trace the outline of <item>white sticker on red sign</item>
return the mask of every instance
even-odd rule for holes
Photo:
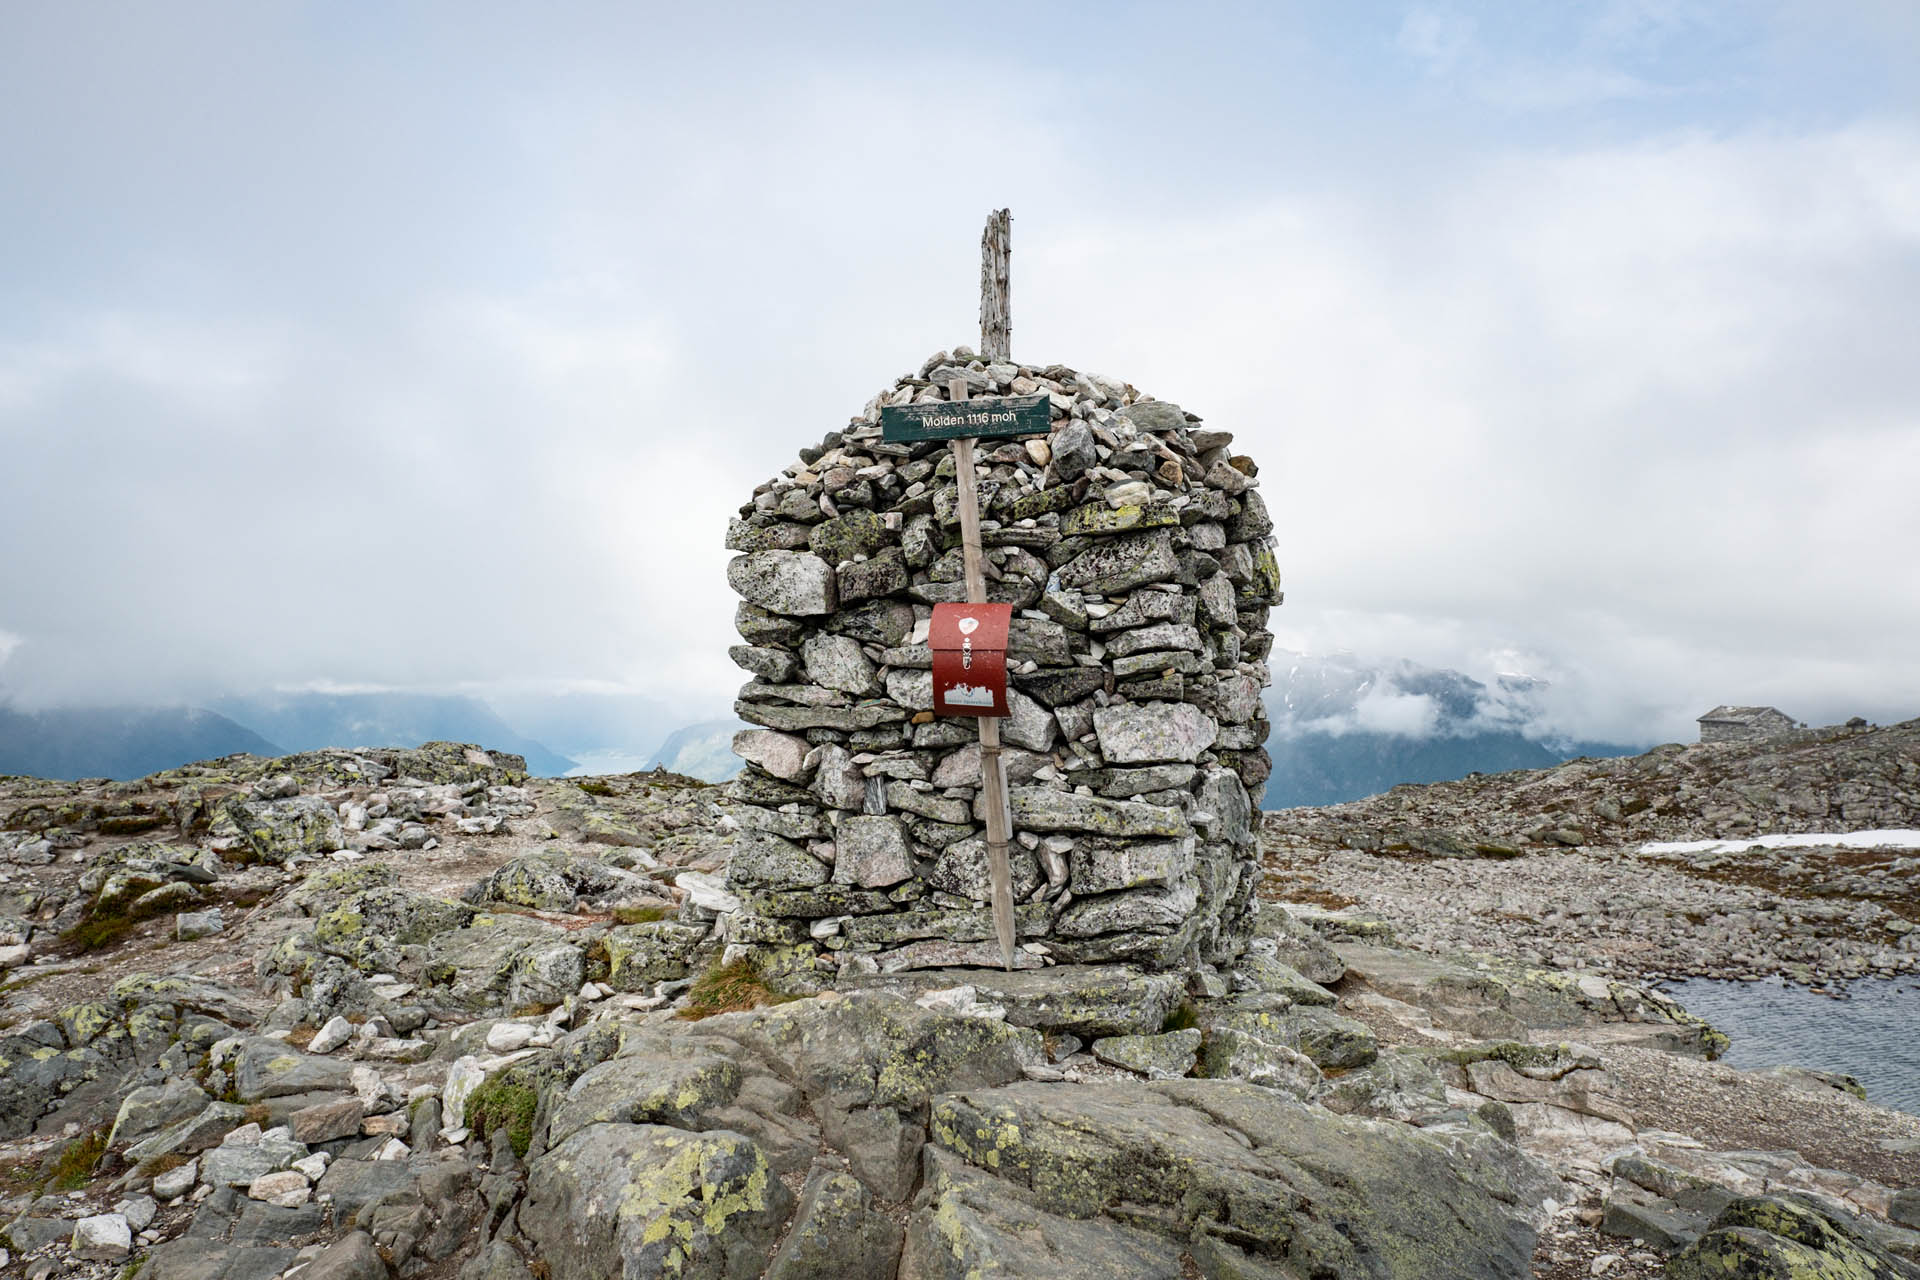
[[[1012,609],[1010,604],[966,604],[934,604],[928,641],[932,654],[934,712],[944,715],[999,717],[1007,714],[1006,652]]]

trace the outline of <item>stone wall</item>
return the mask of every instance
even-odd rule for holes
[[[976,462],[991,600],[1015,607],[1009,653],[1011,714],[1002,721],[1015,840],[1011,853],[1021,966],[1123,960],[1160,968],[1222,962],[1240,953],[1259,867],[1251,820],[1269,770],[1261,690],[1268,682],[1268,613],[1282,593],[1253,460],[1232,454],[1232,435],[1116,380],[1055,366],[988,364],[963,348],[936,355],[756,491],[727,532],[741,643],[729,652],[751,676],[734,708],[751,725],[733,743],[746,766],[721,794],[736,833],[727,884],[744,908],[731,916],[732,946],[798,978],[1000,963],[989,911],[977,723],[933,714],[927,629],[933,603],[965,600],[952,452],[944,442],[894,446],[880,441],[880,406],[944,399],[950,379],[966,377],[970,395],[1049,393],[1053,427],[1048,437],[977,442]]]

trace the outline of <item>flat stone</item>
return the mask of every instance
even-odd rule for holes
[[[1333,1006],[1338,1002],[1334,994],[1306,977],[1290,965],[1273,957],[1254,952],[1243,956],[1236,966],[1236,971],[1245,988],[1283,996],[1291,1003],[1306,1006]]]
[[[845,564],[838,572],[838,583],[841,606],[845,606],[877,597],[883,597],[905,590],[910,583],[910,574],[904,554],[900,548],[888,546],[867,560]]]
[[[1002,739],[1004,743],[1036,752],[1045,752],[1051,749],[1057,735],[1057,725],[1052,713],[1016,688],[1008,688],[1009,715],[1002,720]]]
[[[308,1053],[323,1055],[330,1053],[348,1043],[355,1034],[356,1026],[343,1016],[337,1014],[321,1026],[307,1046]]]
[[[1194,842],[1191,836],[1183,839],[1145,842],[1127,842],[1096,840],[1078,840],[1069,852],[1070,888],[1076,896],[1101,894],[1126,889],[1168,884],[1180,881],[1191,873],[1194,863]]]
[[[1060,527],[1063,536],[1102,536],[1179,525],[1179,515],[1169,504],[1160,502],[1133,502],[1114,507],[1104,500],[1074,508],[1063,516]]]
[[[1108,657],[1115,658],[1151,651],[1185,650],[1197,653],[1201,647],[1201,638],[1195,627],[1187,623],[1168,622],[1144,626],[1110,636],[1105,642]]]
[[[1488,1134],[1454,1131],[1442,1135],[1333,1114],[1278,1098],[1269,1090],[1231,1081],[1183,1079],[1062,1086],[1030,1082],[950,1093],[934,1101],[929,1122],[931,1187],[939,1195],[940,1151],[950,1152],[982,1175],[1001,1170],[999,1203],[1018,1215],[1029,1204],[1048,1213],[1111,1228],[1115,1216],[1148,1223],[1180,1245],[1222,1235],[1262,1261],[1262,1271],[1216,1270],[1212,1274],[1519,1280],[1530,1275],[1535,1232],[1530,1220],[1562,1187],[1550,1171]],[[1035,1275],[1098,1274],[1053,1266]]]
[[[800,660],[791,652],[782,648],[736,645],[729,648],[729,657],[739,666],[760,680],[770,684],[784,684],[794,680],[801,670]]]
[[[1095,710],[1094,723],[1101,751],[1109,764],[1144,764],[1162,762],[1192,762],[1213,745],[1218,735],[1217,724],[1201,710],[1188,702],[1171,703],[1115,704]]]
[[[262,1037],[249,1037],[242,1045],[235,1071],[235,1090],[244,1103],[278,1096],[316,1091],[339,1091],[351,1088],[350,1068],[345,1064],[326,1057],[301,1052],[282,1042]]]
[[[913,994],[945,987],[973,985],[981,1002],[1004,1007],[1008,1024],[1056,1035],[1072,1035],[1088,1039],[1110,1036],[1157,1033],[1185,995],[1185,979],[1177,973],[1148,972],[1126,965],[1062,965],[1026,972],[948,970],[894,979],[872,979],[869,984]]]
[[[175,937],[177,941],[189,941],[219,934],[224,930],[224,921],[220,909],[215,908],[202,911],[179,913],[176,917]]]
[[[348,1233],[321,1251],[300,1271],[301,1280],[386,1280],[388,1270],[371,1236],[365,1231],[357,1230]]]
[[[141,1272],[142,1280],[271,1280],[281,1274],[296,1259],[296,1250],[289,1247],[248,1246],[222,1243],[189,1237],[165,1243],[155,1248]]]
[[[248,1186],[247,1193],[250,1198],[285,1208],[292,1208],[305,1203],[310,1196],[310,1182],[304,1173],[289,1169],[264,1175],[256,1179]]]
[[[735,754],[776,777],[788,780],[800,780],[808,777],[807,760],[811,747],[804,738],[797,735],[761,729],[736,731],[732,740],[732,747]]]
[[[835,837],[836,856],[831,878],[834,883],[870,888],[889,886],[911,878],[914,870],[913,851],[898,819],[892,816],[854,815],[843,819]]]
[[[750,1139],[733,1132],[690,1133],[658,1125],[599,1124],[579,1129],[529,1165],[526,1195],[518,1210],[519,1229],[532,1240],[555,1280],[604,1280],[610,1276],[694,1275],[715,1277],[757,1275],[793,1204],[793,1197],[769,1167],[765,1153]]]
[[[1060,585],[1090,594],[1109,595],[1148,583],[1171,580],[1179,573],[1179,563],[1166,530],[1123,534],[1103,540],[1060,568],[1058,578]]]
[[[1182,811],[1169,807],[1105,799],[1041,787],[1010,787],[1009,804],[1015,829],[1036,832],[1084,832],[1115,837],[1178,837],[1187,835],[1190,829]]]
[[[873,555],[894,540],[894,534],[887,529],[878,515],[870,510],[857,508],[842,515],[824,521],[814,526],[809,536],[809,545],[814,554],[829,565],[837,565],[858,555]]]
[[[1206,1039],[1202,1070],[1208,1078],[1242,1081],[1287,1093],[1302,1100],[1312,1097],[1322,1084],[1322,1076],[1317,1066],[1299,1051],[1234,1028],[1217,1029]]]
[[[727,570],[730,586],[750,603],[777,615],[811,616],[832,613],[838,604],[834,567],[815,554],[796,551],[769,550],[744,554],[729,561]]]
[[[817,632],[804,642],[801,651],[808,680],[821,687],[865,697],[879,690],[874,665],[866,656],[859,642],[851,637],[827,632]]]
[[[1094,1041],[1090,1047],[1095,1057],[1101,1061],[1146,1075],[1154,1079],[1183,1077],[1195,1066],[1202,1036],[1198,1029],[1186,1028],[1168,1033],[1101,1038]]]
[[[826,883],[830,877],[830,869],[796,844],[770,833],[742,830],[734,839],[728,870],[729,889],[768,889],[781,890],[804,889]]]
[[[338,1100],[311,1105],[292,1112],[286,1119],[295,1140],[310,1145],[358,1134],[364,1114],[364,1106],[356,1097],[343,1097]]]
[[[1197,890],[1192,883],[1153,890],[1136,890],[1075,901],[1057,918],[1055,930],[1063,938],[1081,938],[1114,933],[1134,933],[1171,930],[1187,921],[1197,905]]]
[[[192,1190],[198,1181],[199,1171],[199,1160],[190,1160],[184,1164],[155,1175],[152,1184],[153,1195],[163,1200],[171,1200]]]

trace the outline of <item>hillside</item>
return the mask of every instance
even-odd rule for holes
[[[134,779],[182,763],[245,752],[265,756],[281,755],[282,748],[252,730],[214,712],[196,708],[107,707],[99,708],[60,708],[27,713],[0,704],[0,773],[70,780],[88,778]]]
[[[1554,767],[1410,787],[1347,804],[1266,814],[1263,827],[1271,894],[1374,912],[1423,945],[1490,948],[1534,962],[1589,967],[1623,976],[1782,974],[1803,982],[1913,972],[1920,963],[1920,855],[1920,727],[1920,720],[1878,728],[1863,725],[1801,731],[1752,743],[1669,745],[1629,758],[1577,760]],[[1766,847],[1770,837],[1845,833],[1875,829],[1907,830],[1876,848],[1846,848],[1839,839],[1800,841],[1786,850]],[[1727,842],[1720,847],[1683,847],[1711,839]]]

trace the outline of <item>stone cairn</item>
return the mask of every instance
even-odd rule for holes
[[[737,827],[727,883],[743,908],[730,916],[729,953],[804,983],[936,967],[1001,964],[990,912],[978,728],[973,719],[933,716],[928,631],[932,604],[966,599],[953,456],[944,442],[883,443],[878,424],[881,406],[944,400],[951,380],[965,378],[969,396],[1049,394],[1051,434],[1018,441],[980,440],[976,466],[990,600],[1014,606],[1008,656],[1010,714],[1002,722],[1012,819],[1018,967],[1110,961],[1195,969],[1237,957],[1249,932],[1259,868],[1252,819],[1269,771],[1261,690],[1268,683],[1269,611],[1283,596],[1253,460],[1231,453],[1231,435],[1119,381],[1062,367],[988,363],[964,347],[935,355],[757,490],[728,528],[729,581],[740,597],[733,659],[752,675],[734,708],[752,727],[733,739],[745,768],[722,792],[722,808]]]

